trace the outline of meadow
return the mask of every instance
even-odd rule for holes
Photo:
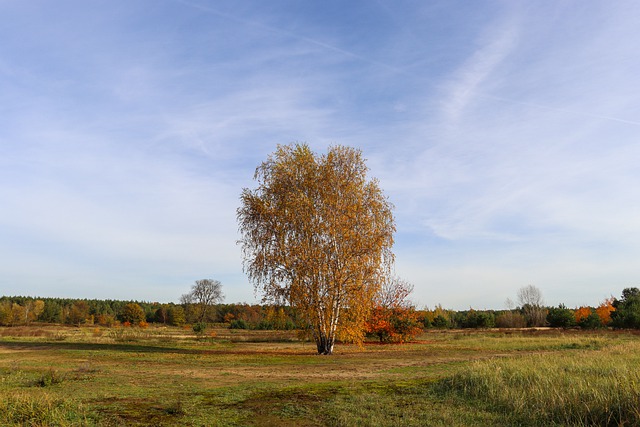
[[[253,331],[214,329],[207,336],[195,337],[190,330],[166,327],[130,328],[28,326],[0,328],[0,425],[51,426],[150,426],[236,426],[371,426],[564,425],[640,425],[640,337],[628,332],[560,330],[427,331],[412,343],[383,345],[371,342],[362,347],[338,344],[333,356],[317,356],[315,344],[298,339],[295,332]]]

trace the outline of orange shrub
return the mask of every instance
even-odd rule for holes
[[[611,321],[611,314],[615,309],[612,304],[615,298],[611,297],[602,302],[595,310],[601,321],[602,325],[607,326]]]
[[[423,330],[420,326],[418,313],[411,307],[406,307],[386,308],[378,306],[374,308],[366,324],[366,330],[367,334],[378,337],[381,342],[405,342],[411,340]]]
[[[592,309],[589,307],[581,307],[575,310],[575,315],[576,323],[580,323],[581,319],[585,319],[588,317],[592,314]]]

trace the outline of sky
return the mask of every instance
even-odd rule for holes
[[[243,272],[236,213],[242,188],[254,188],[253,171],[280,144],[306,142],[319,154],[334,144],[361,148],[370,170],[393,205],[398,230],[395,236],[396,274],[414,285],[413,300],[418,307],[501,309],[527,284],[538,287],[548,305],[595,305],[625,288],[640,285],[640,31],[638,1],[359,1],[207,1],[203,0],[43,1],[0,0],[0,295],[114,299],[177,302],[198,278],[221,280],[227,302],[259,303],[261,298]]]

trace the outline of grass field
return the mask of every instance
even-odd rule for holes
[[[293,332],[215,330],[216,336],[198,339],[177,328],[124,329],[91,327],[75,328],[33,326],[20,328],[0,328],[0,425],[88,425],[111,426],[152,425],[340,426],[591,425],[640,425],[640,337],[623,332],[535,331],[427,332],[414,343],[398,345],[367,344],[364,348],[337,344],[334,356],[316,356],[314,343],[298,341]]]

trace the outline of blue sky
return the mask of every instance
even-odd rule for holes
[[[235,214],[242,188],[253,186],[253,170],[279,144],[306,142],[319,153],[335,143],[362,149],[374,176],[396,207],[396,273],[415,285],[414,300],[420,306],[499,308],[523,286],[537,285],[548,304],[593,305],[628,286],[640,286],[640,53],[640,2],[562,1],[547,2],[495,1],[178,1],[0,1],[0,294],[175,301],[199,278],[213,278],[222,281],[227,302],[260,301],[242,271]]]

